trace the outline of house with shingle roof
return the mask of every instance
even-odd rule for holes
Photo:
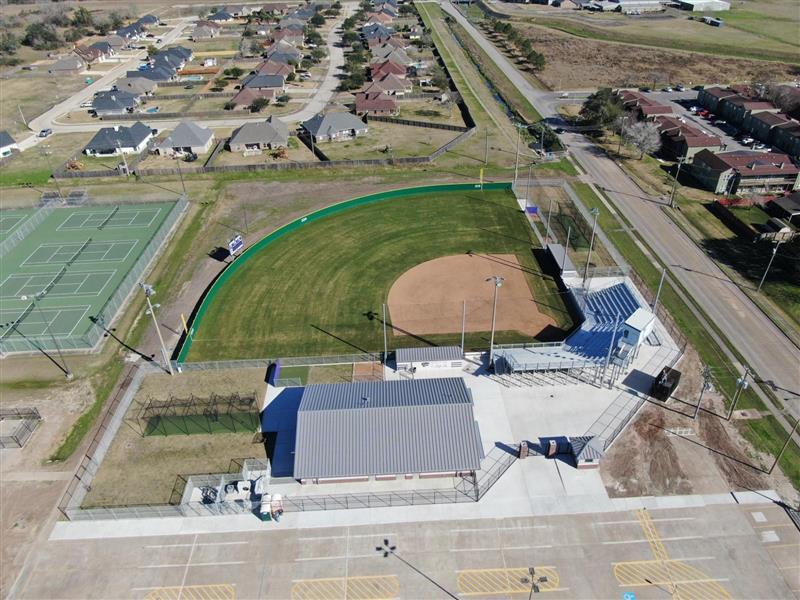
[[[406,93],[411,93],[413,87],[411,81],[401,78],[394,74],[390,73],[373,80],[376,83],[381,86],[386,93],[390,95],[402,96]]]
[[[239,108],[248,109],[257,99],[264,98],[271,100],[277,96],[278,90],[273,88],[266,88],[262,89],[256,88],[242,88],[231,100],[237,109]]]
[[[285,78],[281,75],[255,74],[251,74],[242,81],[242,89],[257,89],[261,90],[266,89],[273,89],[277,91],[283,92],[285,88]]]
[[[384,92],[363,92],[355,94],[355,110],[357,114],[376,115],[385,115],[383,116],[395,115],[399,113],[399,107],[397,102],[390,96]]]
[[[294,72],[294,68],[291,64],[268,60],[267,60],[256,68],[255,73],[262,75],[279,75],[285,77]]]
[[[218,22],[230,22],[234,20],[234,16],[223,9],[221,9],[207,17],[207,21]]]
[[[187,121],[183,121],[176,127],[168,137],[157,146],[157,153],[170,156],[178,156],[191,153],[198,154],[203,154],[209,151],[214,140],[214,134],[212,130]]]
[[[249,152],[282,147],[287,147],[289,134],[287,125],[277,117],[271,115],[266,121],[255,123],[247,123],[234,131],[229,141],[229,149],[233,152]]]
[[[800,170],[788,155],[774,152],[738,151],[715,154],[708,150],[702,150],[695,155],[691,165],[691,173],[704,187],[718,194],[734,194],[746,189],[759,192],[784,190],[793,191],[800,188]]]
[[[128,127],[118,125],[99,129],[94,136],[85,147],[82,152],[88,156],[109,156],[142,152],[153,137],[153,130],[141,122],[137,122],[133,125]]]
[[[370,65],[371,78],[374,80],[380,79],[386,75],[392,74],[402,79],[406,79],[407,70],[405,66],[396,63],[389,60],[378,63],[374,63]]]
[[[104,58],[103,52],[98,48],[77,44],[72,51],[85,62],[89,64],[96,62],[102,62]]]
[[[378,64],[386,61],[390,61],[396,64],[404,67],[408,67],[412,61],[407,55],[404,50],[397,49],[389,47],[392,49],[390,50],[386,49],[381,53],[370,60],[370,64]]]
[[[323,114],[318,114],[301,124],[302,129],[313,138],[315,143],[347,140],[367,134],[369,126],[350,112],[330,112]]]
[[[91,111],[98,116],[117,115],[129,113],[138,105],[138,97],[129,92],[120,90],[112,90],[98,93],[93,97]]]
[[[140,77],[132,78],[131,76],[118,79],[113,86],[116,90],[128,92],[136,96],[149,96],[153,94],[158,87],[158,83],[152,80]]]
[[[86,62],[78,56],[74,54],[58,59],[53,65],[48,68],[48,73],[55,75],[71,75],[80,73],[86,69]]]

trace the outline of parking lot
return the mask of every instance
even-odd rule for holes
[[[103,527],[104,535],[141,535],[108,539],[73,539],[47,542],[16,589],[17,598],[279,598],[332,600],[345,597],[358,599],[470,597],[501,598],[521,597],[531,591],[530,566],[538,589],[554,598],[619,598],[630,592],[638,598],[791,598],[800,592],[798,556],[800,534],[781,508],[773,504],[729,504],[676,509],[624,510],[620,512],[502,519],[480,518],[477,506],[475,519],[434,521],[422,523],[391,523],[393,509],[372,511],[373,525],[288,529],[292,522],[260,523],[254,516],[212,517],[198,520],[207,532],[227,525],[240,531],[148,537],[151,525],[131,527]],[[324,513],[325,521],[334,525],[345,513]],[[87,527],[60,530],[62,535],[79,531],[90,535],[92,523]],[[384,556],[384,538],[396,549]],[[491,494],[483,501],[497,501]]]

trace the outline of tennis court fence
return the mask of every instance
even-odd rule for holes
[[[7,254],[44,221],[60,202],[56,200],[49,199],[34,213],[30,217],[24,221],[20,227],[15,230],[4,240],[0,244],[0,257],[4,256]]]

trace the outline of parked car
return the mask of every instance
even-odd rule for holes
[[[747,145],[752,144],[755,140],[752,138],[748,136],[741,138],[741,143],[745,145]]]
[[[561,134],[565,132],[565,129],[561,127],[558,127],[554,130],[556,134]]]
[[[699,107],[693,105],[689,108],[690,112],[695,113],[696,113],[700,110]]]
[[[673,92],[673,88],[668,86],[668,87],[661,88],[663,92]]]
[[[682,84],[677,84],[675,87],[676,91],[681,92],[685,91],[686,87]]]
[[[50,136],[53,132],[54,131],[50,128],[46,128],[41,130],[38,134],[38,137],[43,138]]]
[[[194,86],[193,84],[189,84],[185,86],[184,87],[185,90],[190,90],[194,88]]]

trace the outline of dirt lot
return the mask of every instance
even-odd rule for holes
[[[473,333],[491,330],[493,287],[484,280],[496,274],[506,279],[498,293],[497,330],[517,331],[536,337],[546,327],[555,325],[555,321],[549,316],[539,312],[522,268],[514,255],[474,255],[470,254],[444,257],[422,263],[407,271],[396,280],[389,293],[388,304],[392,324],[395,334],[432,334],[460,332],[462,323],[462,299],[466,301],[467,312],[465,329]]]
[[[777,489],[784,498],[797,502],[798,494],[784,476],[778,472],[768,475],[754,467],[772,462],[761,458],[740,435],[734,421],[729,422],[720,417],[726,414],[722,397],[714,389],[704,392],[702,409],[694,422],[692,417],[702,382],[699,359],[693,348],[689,348],[676,367],[682,374],[681,383],[666,405],[656,401],[644,405],[634,421],[614,443],[601,466],[601,473],[609,495],[615,497],[650,495],[725,493],[731,490],[755,489]],[[630,456],[639,456],[641,460],[631,461]]]
[[[578,89],[608,86],[652,84],[649,74],[655,72],[665,75],[659,85],[681,82],[687,85],[716,82],[749,82],[755,80],[791,80],[794,76],[794,68],[783,63],[714,57],[697,53],[674,51],[586,39],[546,28],[530,25],[520,25],[534,44],[535,49],[545,55],[546,67],[538,76],[545,84],[553,89]]]
[[[5,386],[0,393],[2,407],[35,407],[43,419],[23,449],[0,449],[0,536],[2,551],[0,555],[0,596],[5,598],[36,538],[40,534],[72,475],[75,460],[62,464],[45,463],[79,415],[94,401],[93,391],[87,381],[41,389],[12,389]]]
[[[286,158],[273,158],[269,151],[264,151],[262,154],[253,156],[245,156],[240,152],[232,152],[228,150],[221,151],[215,158],[212,165],[217,166],[255,164],[282,162],[316,162],[317,158],[312,153],[306,146],[297,140],[298,139],[293,137],[289,139],[289,146],[286,150],[287,155]]]

